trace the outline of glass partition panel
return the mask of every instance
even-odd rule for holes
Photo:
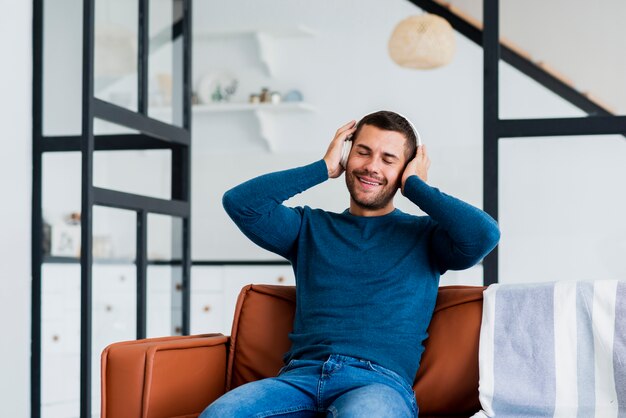
[[[180,266],[164,265],[149,265],[147,271],[147,337],[156,337],[178,335],[182,335],[182,270]]]
[[[83,9],[81,0],[47,1],[43,0],[43,65],[41,70],[43,79],[43,135],[48,136],[80,135],[81,131],[82,103],[82,65],[83,29],[82,25]]]
[[[80,329],[81,325],[80,288],[80,266],[76,263],[47,263],[42,266],[42,311],[41,334],[41,418],[79,417],[80,391]],[[62,376],[62,384],[59,383]]]
[[[531,138],[527,139],[501,140],[500,147],[499,222],[502,234],[499,246],[500,282],[504,283],[567,280],[623,279],[626,274],[624,255],[626,251],[626,224],[623,217],[626,212],[626,194],[621,192],[626,174],[626,148],[623,137],[608,135],[588,137]]]
[[[617,51],[626,51],[626,31],[622,17],[626,15],[626,2],[600,2],[590,7],[581,7],[565,1],[548,2],[537,0],[522,1],[506,0],[500,2],[500,32],[503,42],[518,51],[523,56],[562,83],[583,95],[592,102],[613,114],[622,115],[626,114],[626,55]],[[509,102],[508,108],[501,108],[501,116],[508,118],[554,117],[575,117],[578,109],[561,98],[557,100],[536,96],[534,82],[508,69],[501,73],[500,85],[502,102]]]
[[[95,38],[94,61],[94,91],[97,98],[132,110],[137,111],[138,95],[138,2],[134,0],[100,0],[95,2]]]
[[[42,201],[44,228],[43,252],[45,256],[78,258],[80,254],[80,222],[81,200],[81,155],[77,152],[44,153],[42,160],[42,169],[46,175],[42,177]]]
[[[93,286],[92,307],[92,410],[94,415],[98,416],[100,409],[100,356],[105,347],[114,342],[136,339],[137,279],[137,271],[134,262],[136,250],[136,212],[105,207],[95,206],[93,212],[93,251],[94,261],[92,273]]]
[[[98,206],[94,206],[93,211],[93,257],[95,263],[102,262],[106,263],[113,262],[123,262],[129,264],[134,263],[136,252],[136,212],[127,210]]]
[[[589,100],[612,114],[626,115],[626,78],[622,76],[626,71],[626,54],[615,52],[626,50],[626,31],[620,18],[626,14],[626,2],[602,2],[591,8],[579,7],[565,1],[545,2],[538,0],[523,1],[500,0],[500,35],[502,43],[562,83],[583,95]],[[504,118],[543,118],[579,116],[580,110],[508,64],[502,64],[500,71],[500,115]],[[482,28],[483,20],[483,1],[467,0],[451,0],[447,2],[454,7],[453,11]]]
[[[158,214],[150,213],[147,215],[148,221],[148,259],[151,261],[168,261],[180,263],[182,256],[182,229],[183,223],[181,218]]]
[[[154,149],[152,150],[105,151],[94,151],[94,186],[130,193],[165,199],[171,199],[171,149]],[[117,126],[112,124],[108,125]]]
[[[149,104],[148,116],[182,127],[183,94],[183,42],[182,29],[183,1],[179,0],[156,0],[150,2],[149,47],[149,62],[148,66],[149,78],[148,100]]]
[[[147,272],[147,290],[148,294],[147,307],[147,336],[182,335],[182,269],[181,264],[183,243],[182,229],[183,223],[181,218],[164,215],[149,213],[147,217],[148,231],[147,251],[149,264]]]

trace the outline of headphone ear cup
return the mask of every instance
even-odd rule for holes
[[[347,163],[351,148],[352,144],[352,140],[346,140],[343,142],[342,153],[340,163],[344,170],[346,169]]]

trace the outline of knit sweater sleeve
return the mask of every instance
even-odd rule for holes
[[[223,196],[222,203],[227,213],[242,232],[256,244],[283,257],[288,258],[299,234],[301,222],[301,210],[288,207],[282,204],[286,200],[328,179],[327,166],[323,159],[309,165],[259,176],[229,190]]]
[[[500,236],[500,231],[495,220],[485,212],[471,205],[444,193],[422,181],[417,175],[408,178],[405,183],[404,190],[405,196],[427,213],[435,223],[431,238],[431,248],[434,259],[442,274],[447,270],[460,270],[468,268],[474,265],[484,258],[498,243]]]

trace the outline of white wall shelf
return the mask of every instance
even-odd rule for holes
[[[302,102],[286,102],[273,104],[271,103],[241,103],[229,102],[212,104],[198,105],[194,106],[194,114],[198,116],[203,113],[220,112],[241,112],[252,111],[257,119],[260,130],[260,135],[266,144],[269,151],[274,153],[275,149],[275,138],[277,137],[274,114],[282,112],[300,111],[309,112],[316,111],[315,107],[308,103]]]
[[[292,112],[315,112],[318,110],[311,103],[299,102],[263,103],[233,102],[219,102],[207,104],[199,104],[191,106],[194,117],[202,117],[202,115],[225,112],[253,112],[259,124],[260,130],[260,135],[266,144],[269,151],[275,152],[275,145],[276,131],[274,117],[275,113]],[[162,113],[165,114],[171,113],[171,108],[166,107],[160,108],[152,108],[149,113],[154,117]]]

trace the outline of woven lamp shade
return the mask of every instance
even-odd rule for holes
[[[393,61],[403,67],[418,69],[431,69],[446,65],[453,59],[456,48],[454,32],[450,24],[444,19],[439,16],[431,14],[423,14],[406,18],[397,25],[390,38],[388,45],[389,54]]]

